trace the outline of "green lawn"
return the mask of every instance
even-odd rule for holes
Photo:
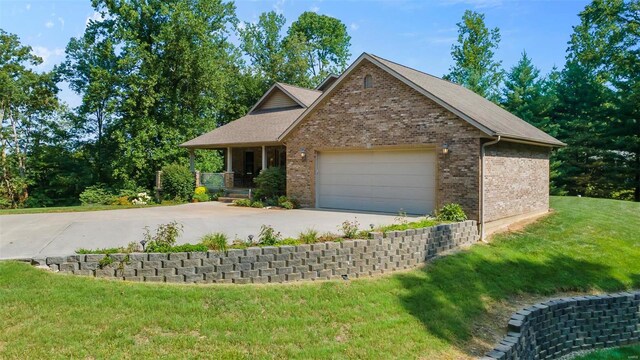
[[[127,358],[150,357],[190,358],[404,358],[444,359],[467,358],[482,354],[502,334],[506,320],[518,301],[556,295],[563,291],[613,291],[640,287],[640,215],[640,203],[582,198],[552,198],[556,213],[527,228],[521,233],[498,236],[490,245],[475,245],[470,250],[440,259],[420,269],[369,279],[259,286],[245,285],[213,285],[207,286],[138,284],[51,274],[17,262],[0,262],[0,358]]]
[[[575,357],[573,360],[629,360],[640,359],[640,345],[635,346],[625,347],[620,348],[603,350],[596,351],[580,356]]]
[[[184,204],[172,201],[164,201],[160,204],[144,205],[80,205],[70,206],[52,207],[30,208],[4,209],[0,209],[0,215],[26,214],[47,213],[79,212],[110,210],[117,210],[134,208],[138,208],[162,206],[168,206]]]

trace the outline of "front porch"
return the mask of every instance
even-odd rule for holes
[[[190,159],[190,169],[196,176],[196,186],[206,186],[209,190],[213,191],[233,189],[250,189],[254,187],[254,178],[264,169],[271,167],[282,167],[286,166],[286,146],[277,145],[233,146],[222,148],[203,148],[197,150],[220,151],[224,159],[225,168],[223,172],[219,173],[202,173],[197,170],[195,166],[195,148],[189,149]]]

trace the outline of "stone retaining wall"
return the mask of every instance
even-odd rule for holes
[[[479,239],[476,221],[467,221],[459,223],[445,224],[427,228],[383,233],[371,232],[369,240],[348,240],[340,242],[330,242],[307,245],[271,247],[252,247],[245,249],[231,249],[225,252],[154,253],[108,254],[113,263],[105,265],[104,259],[108,255],[100,254],[74,255],[34,260],[35,263],[45,264],[55,271],[80,275],[121,279],[133,281],[208,283],[260,283],[323,279],[355,278],[415,267],[443,252],[465,244],[475,243]]]
[[[508,334],[496,347],[482,359],[496,359],[506,360],[517,359],[556,359],[575,351],[611,347],[617,347],[640,342],[640,291],[637,292],[566,298],[558,299],[534,305],[516,312],[511,318],[508,324]]]

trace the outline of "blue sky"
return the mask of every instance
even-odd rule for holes
[[[515,64],[524,49],[533,58],[534,64],[546,73],[555,65],[562,67],[569,37],[573,26],[579,22],[578,13],[590,2],[582,0],[521,1],[511,0],[430,0],[416,1],[406,0],[350,1],[328,0],[238,0],[236,4],[238,18],[242,21],[254,22],[262,12],[273,10],[283,13],[290,25],[302,12],[309,10],[338,18],[347,25],[352,38],[351,45],[352,60],[366,51],[438,76],[445,74],[452,62],[450,54],[451,45],[456,41],[456,25],[466,8],[485,13],[487,26],[500,28],[502,40],[496,55],[507,69]],[[18,35],[23,43],[30,46],[45,61],[39,68],[43,70],[50,69],[64,58],[64,49],[69,39],[81,35],[89,18],[96,16],[88,0],[0,0],[0,28]],[[73,106],[78,104],[78,98],[64,88],[61,97]]]

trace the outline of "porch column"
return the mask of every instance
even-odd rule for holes
[[[265,170],[267,167],[267,157],[266,146],[262,146],[262,170]]]
[[[195,159],[195,153],[194,149],[189,149],[189,158],[190,170],[193,174],[195,171],[195,163],[194,157]]]
[[[233,148],[229,147],[227,149],[227,162],[226,171],[229,172],[233,172],[232,165],[232,149]]]
[[[232,148],[228,147],[226,151],[227,153],[227,159],[226,170],[223,175],[224,177],[224,184],[225,188],[230,189],[234,187],[234,178],[233,169],[232,162],[233,164],[232,155]]]

